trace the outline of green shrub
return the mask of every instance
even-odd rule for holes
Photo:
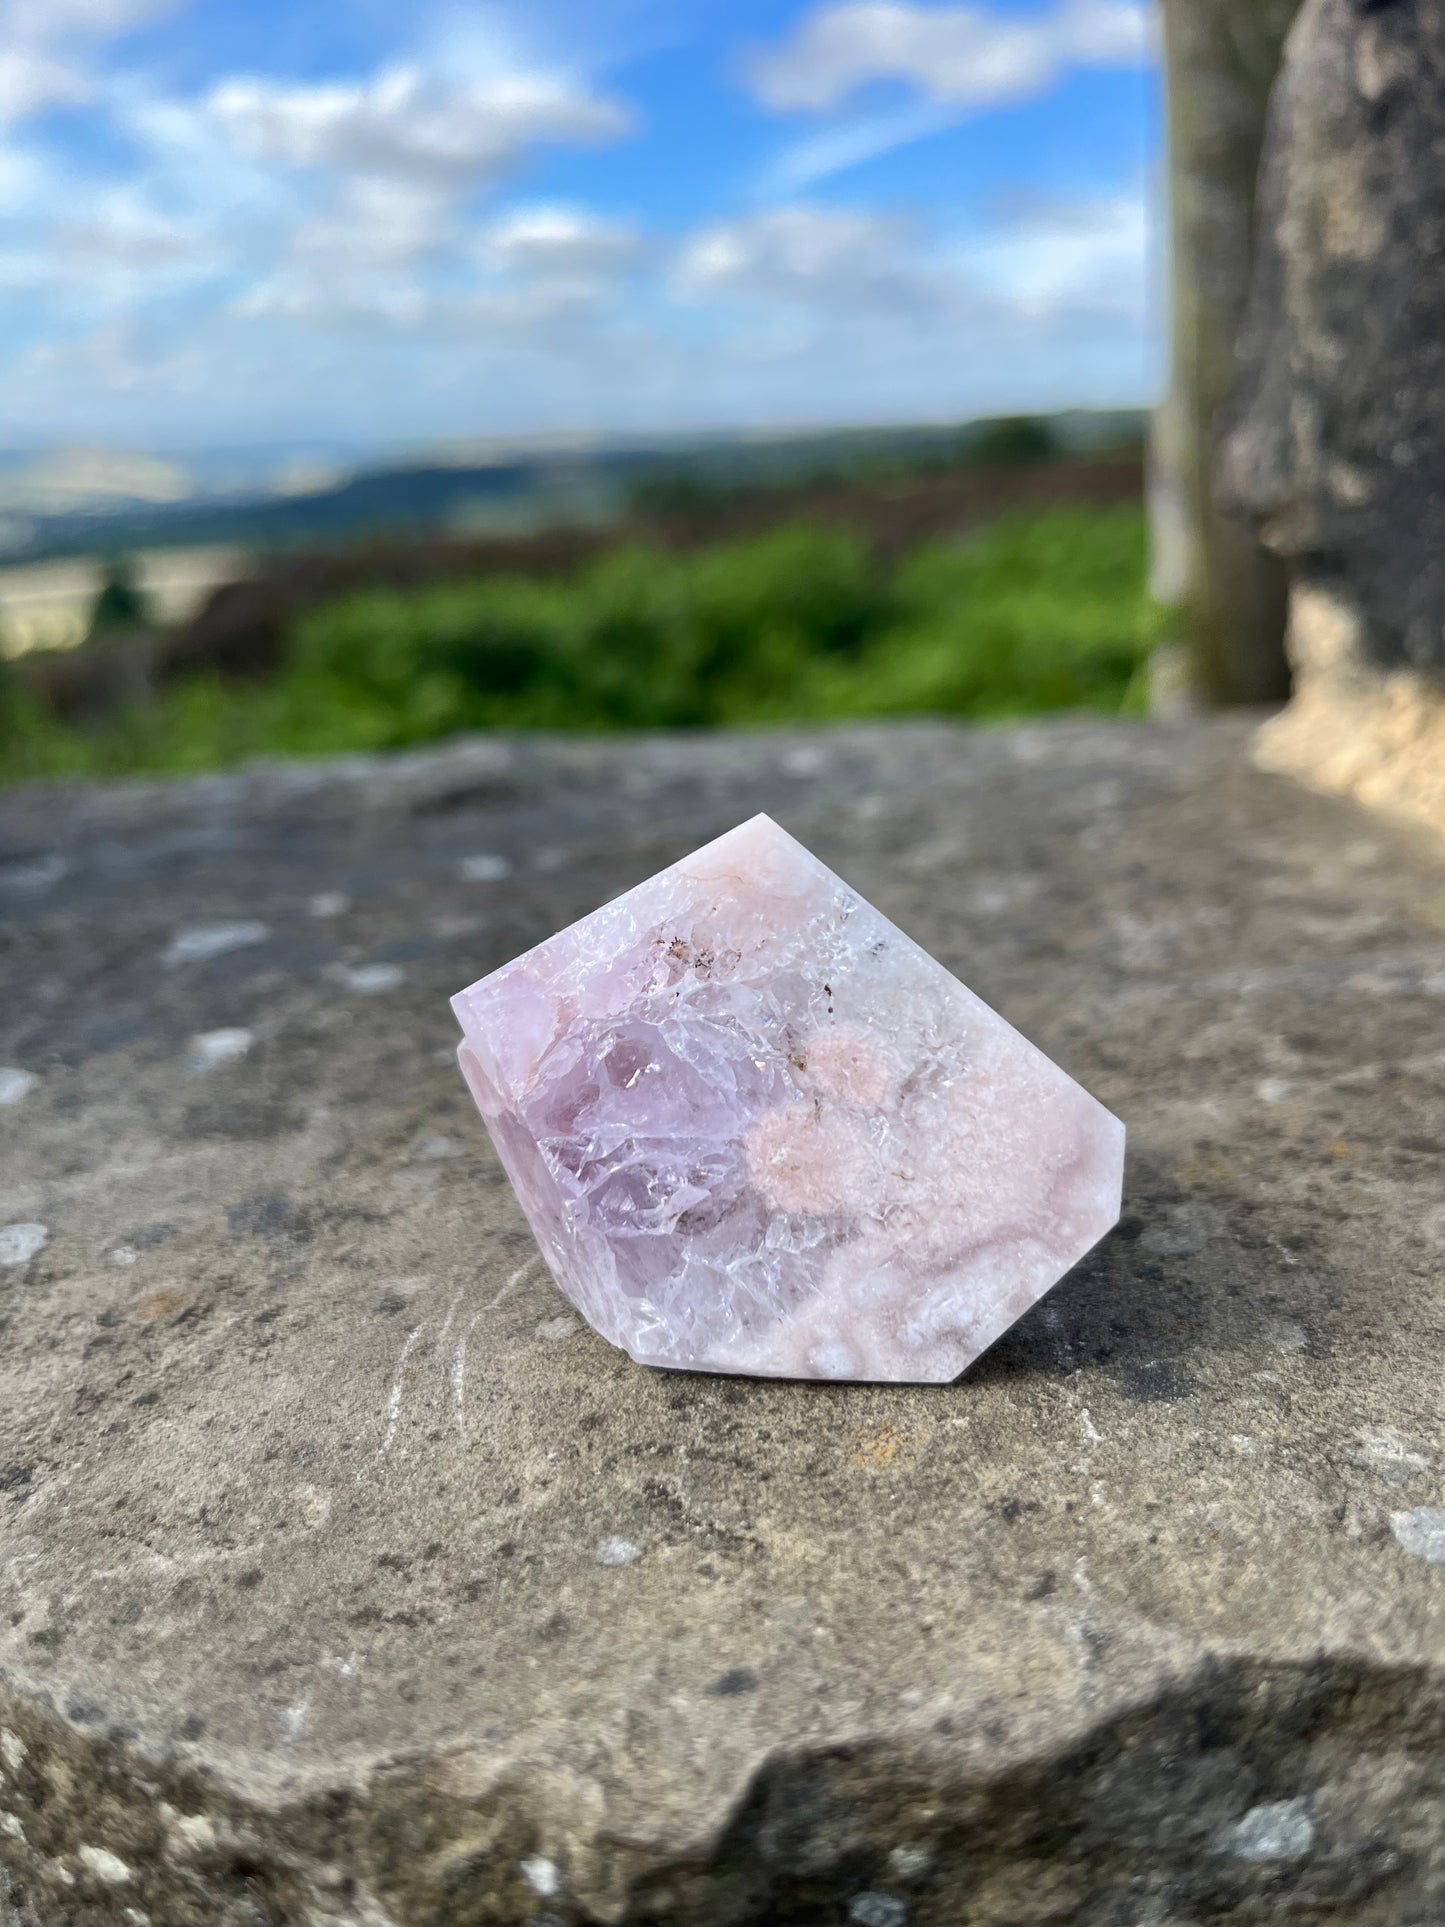
[[[87,633],[92,638],[146,628],[152,624],[152,615],[147,598],[140,585],[138,567],[133,558],[123,555],[112,558],[106,565],[102,584],[94,600]]]
[[[895,672],[878,680],[892,686],[887,706],[996,717],[1067,708],[1120,706],[1144,654],[1142,581],[1146,562],[1140,517],[1115,511],[1082,518],[1079,511],[1058,511],[999,524],[974,543],[923,548],[905,563],[899,577],[900,624],[889,645]]]
[[[925,545],[887,572],[852,535],[798,526],[688,554],[632,547],[605,554],[569,582],[497,578],[403,591],[365,591],[313,610],[296,624],[281,672],[266,683],[236,685],[198,676],[174,688],[146,712],[83,732],[34,716],[19,740],[0,741],[0,770],[8,776],[149,767],[189,770],[220,766],[261,754],[319,754],[417,743],[462,730],[498,727],[599,730],[776,722],[820,717],[944,713],[987,719],[1082,706],[1109,711],[1137,705],[1150,632],[1142,513],[1131,509],[1066,509],[1000,522],[965,540]]]
[[[403,593],[367,592],[314,611],[298,625],[285,678],[299,705],[374,712],[381,740],[400,743],[432,737],[441,729],[496,725],[604,728],[701,725],[755,701],[784,698],[813,655],[855,657],[889,608],[883,585],[856,538],[806,529],[784,530],[689,556],[632,547],[603,556],[575,582],[561,586],[504,578]]]
[[[1013,416],[993,419],[984,424],[964,445],[967,458],[980,463],[1018,464],[1046,460],[1059,454],[1059,442],[1055,427],[1046,420],[1030,416]]]

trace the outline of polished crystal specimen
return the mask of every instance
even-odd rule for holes
[[[452,1000],[464,1034],[459,1062],[548,1265],[571,1302],[602,1335],[641,1363],[685,1369],[838,1380],[946,1382],[956,1376],[1050,1288],[1118,1220],[1125,1132],[1117,1119],[771,820],[759,815],[501,968]]]

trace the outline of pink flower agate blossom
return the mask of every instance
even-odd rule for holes
[[[749,1178],[768,1203],[779,1211],[827,1215],[851,1205],[856,1210],[868,1167],[865,1147],[850,1119],[810,1106],[766,1112],[750,1129],[745,1140],[746,1165]]]
[[[848,1027],[825,1028],[802,1043],[801,1073],[809,1086],[824,1097],[864,1111],[876,1111],[889,1102],[902,1078],[897,1066],[865,1035]]]

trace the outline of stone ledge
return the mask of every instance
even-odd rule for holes
[[[0,1277],[0,1920],[48,1927],[648,1923],[650,1927],[1195,1923],[1224,1916],[1428,1927],[1445,1891],[1445,1436],[1439,1398],[1445,877],[1430,841],[1251,770],[1249,719],[1172,727],[1076,722],[976,734],[939,726],[629,742],[479,741],[405,758],[165,784],[18,792],[0,801],[7,982],[0,1061],[39,1080],[1,1111],[0,1222],[44,1225],[45,1244]],[[577,1325],[545,1280],[453,1068],[448,992],[758,807],[778,817],[1129,1120],[1133,1140],[1125,1225],[960,1383],[945,1390],[738,1383],[642,1373]]]

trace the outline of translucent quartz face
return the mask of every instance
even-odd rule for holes
[[[756,816],[456,996],[462,1069],[546,1260],[565,1294],[603,1336],[646,1365],[788,1377],[938,1382],[953,1379],[1077,1262],[1119,1218],[1125,1130],[1117,1119],[769,818]]]

